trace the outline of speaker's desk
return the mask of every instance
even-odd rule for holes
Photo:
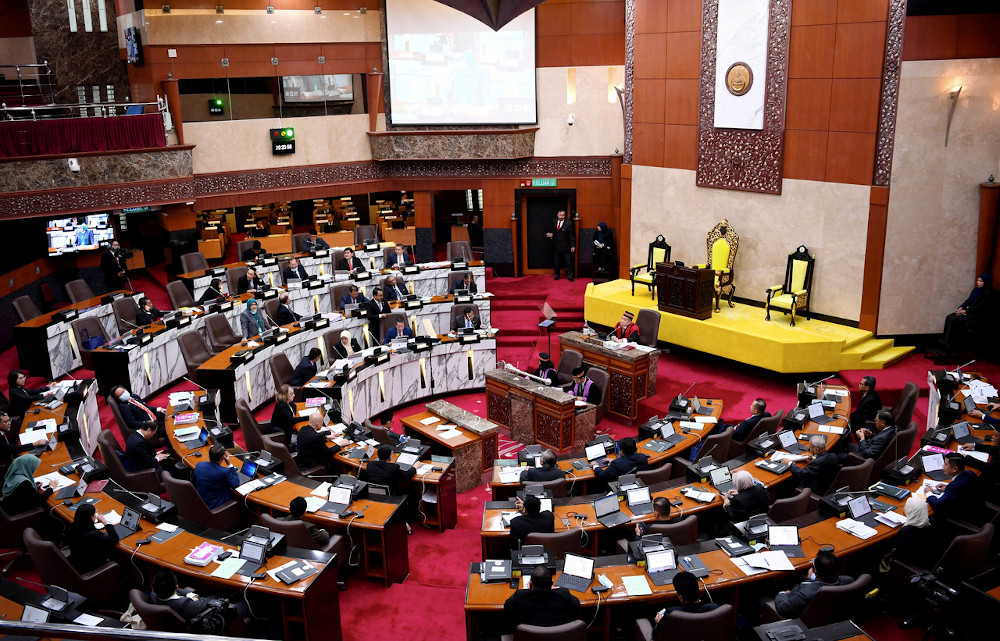
[[[401,422],[405,433],[430,445],[432,453],[454,457],[457,474],[457,492],[464,492],[481,485],[483,472],[491,468],[497,456],[498,433],[496,425],[444,401],[436,401],[426,405],[428,411],[405,417]],[[437,428],[448,424],[457,426],[454,430],[438,431]],[[455,432],[454,436],[446,438],[441,433]]]
[[[598,338],[585,336],[580,332],[573,331],[560,334],[560,354],[569,348],[582,353],[584,362],[591,367],[596,367],[608,372],[609,376],[607,395],[605,402],[608,412],[622,419],[634,422],[637,418],[638,401],[655,395],[659,350],[641,345],[631,343],[617,348],[608,348]]]

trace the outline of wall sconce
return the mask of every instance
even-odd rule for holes
[[[947,121],[946,132],[945,147],[947,147],[953,115],[956,107],[959,96],[963,88],[963,85],[957,85],[949,91],[948,96],[951,103],[949,110]]]
[[[577,92],[576,87],[576,68],[571,67],[567,69],[567,82],[566,89],[567,93],[566,97],[567,105],[572,105],[576,103]]]

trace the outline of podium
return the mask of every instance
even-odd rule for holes
[[[697,269],[692,267],[680,266],[673,262],[657,263],[656,270],[656,287],[658,294],[658,309],[662,311],[700,320],[711,318],[714,302],[714,284],[715,272],[710,269]]]

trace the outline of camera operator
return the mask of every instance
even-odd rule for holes
[[[240,593],[236,593],[229,599],[216,596],[202,597],[195,593],[193,588],[178,588],[177,578],[174,572],[168,569],[163,569],[154,576],[150,600],[154,605],[167,605],[184,619],[187,626],[192,633],[238,636],[248,637],[250,626],[247,607]]]
[[[123,250],[117,240],[112,241],[106,252],[101,257],[101,268],[104,275],[106,287],[109,292],[124,289],[126,285],[126,278],[127,270],[126,259],[133,254],[131,251]]]

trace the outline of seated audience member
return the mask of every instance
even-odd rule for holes
[[[731,522],[736,523],[747,521],[750,517],[760,514],[765,514],[768,510],[770,502],[767,488],[754,482],[753,476],[748,472],[740,470],[732,474],[732,479],[737,489],[730,490],[722,495],[723,506]]]
[[[852,577],[838,574],[839,563],[835,555],[832,551],[821,549],[814,559],[806,581],[801,582],[790,590],[779,592],[774,599],[775,608],[779,615],[787,619],[793,619],[799,617],[820,589],[825,586],[846,585],[854,581]]]
[[[282,293],[279,297],[279,304],[276,313],[276,323],[282,326],[297,322],[302,317],[290,308],[290,298],[288,293]]]
[[[232,465],[230,455],[222,445],[216,444],[209,449],[209,461],[203,461],[196,464],[193,475],[195,485],[198,493],[204,501],[209,509],[213,509],[226,503],[231,497],[231,489],[236,487],[241,483],[236,468]]]
[[[219,596],[200,597],[192,588],[179,589],[176,575],[172,570],[162,569],[153,577],[152,590],[149,596],[151,604],[168,606],[189,624],[200,617],[208,610],[217,606]],[[220,613],[228,629],[218,630],[218,634],[247,637],[250,633],[247,618],[249,612],[241,593],[235,593],[229,600],[229,609]],[[260,625],[260,621],[255,621],[255,627]]]
[[[141,425],[149,421],[157,422],[158,430],[156,435],[160,438],[165,438],[164,423],[166,410],[162,407],[152,407],[133,395],[121,385],[112,388],[111,395],[117,400],[119,411],[128,429],[133,431],[138,430]]]
[[[304,497],[298,496],[291,500],[289,507],[289,514],[280,518],[279,520],[286,521],[300,521],[304,524],[318,546],[324,546],[330,541],[330,534],[325,530],[308,521],[302,520],[307,508],[307,503]]]
[[[265,282],[258,276],[256,268],[252,267],[248,267],[246,273],[237,280],[237,295],[241,295],[247,293],[255,294],[265,289]]]
[[[25,417],[32,403],[48,398],[52,395],[47,386],[34,389],[25,387],[27,376],[22,370],[14,369],[8,373],[8,383],[9,389],[8,394],[10,403],[9,411],[12,416]]]
[[[947,476],[951,477],[951,481],[947,483],[939,483],[935,489],[943,494],[937,496],[931,495],[926,498],[929,507],[935,512],[931,523],[938,524],[952,518],[965,521],[976,515],[976,509],[982,505],[983,497],[979,492],[977,475],[972,471],[966,469],[964,455],[953,453],[945,456],[943,471]]]
[[[387,329],[384,343],[387,344],[394,339],[404,337],[409,338],[413,338],[414,335],[412,329],[406,324],[405,320],[401,318],[397,318],[395,325]]]
[[[875,420],[875,433],[865,427],[854,431],[858,443],[846,443],[845,448],[845,453],[855,453],[865,458],[876,459],[882,454],[896,433],[891,412],[884,410],[879,410]]]
[[[455,281],[450,291],[452,295],[461,290],[467,290],[470,294],[474,294],[478,293],[478,287],[471,272],[466,272],[461,280]]]
[[[539,353],[539,363],[538,367],[534,373],[534,375],[540,378],[548,380],[554,386],[558,384],[558,377],[557,370],[552,362],[549,353]]]
[[[140,424],[138,429],[130,434],[126,441],[125,460],[133,472],[143,471],[149,469],[156,469],[158,477],[163,474],[159,464],[171,456],[166,452],[158,453],[154,445],[157,437],[157,424],[151,420]]]
[[[676,522],[682,518],[682,516],[671,517],[671,505],[669,501],[666,497],[661,496],[652,499],[654,521],[645,521],[635,524],[635,535],[640,537],[649,534],[652,525],[661,524],[668,524]]]
[[[329,244],[314,231],[310,231],[309,236],[305,243],[306,251],[311,252],[319,250],[325,250],[330,248]]]
[[[308,423],[298,431],[296,461],[301,469],[306,469],[318,465],[324,466],[330,474],[336,472],[334,456],[341,449],[340,445],[334,444],[329,447],[328,442],[333,441],[335,437],[331,432],[320,433],[323,428],[323,414],[318,411],[309,416]]]
[[[36,439],[33,443],[20,444],[20,440],[19,435],[16,430],[12,430],[13,420],[11,416],[5,411],[0,411],[0,468],[5,468],[17,457],[23,453],[46,444],[48,439],[44,437]]]
[[[295,431],[294,426],[301,420],[297,414],[297,407],[294,402],[295,396],[295,389],[290,385],[284,383],[278,390],[275,396],[275,404],[270,423],[270,431],[283,433],[290,448],[293,442]]]
[[[977,277],[974,288],[964,302],[952,313],[947,316],[944,327],[943,338],[944,343],[951,349],[963,350],[969,347],[982,337],[984,330],[992,326],[990,319],[998,306],[998,296],[993,287],[993,277],[989,274],[984,273]]]
[[[550,511],[541,511],[541,504],[538,497],[530,494],[523,499],[517,498],[514,505],[521,515],[510,519],[510,541],[511,549],[518,549],[522,546],[527,535],[531,533],[554,533],[554,514]]]
[[[342,312],[346,306],[351,304],[362,305],[368,301],[368,300],[360,291],[357,285],[352,284],[349,289],[349,293],[342,296],[339,302],[339,308]]]
[[[826,492],[841,466],[838,456],[832,452],[826,451],[826,441],[821,436],[813,436],[809,442],[809,455],[811,459],[805,467],[799,467],[793,463],[789,470],[798,480],[801,486],[807,488],[820,495]]]
[[[138,303],[138,310],[136,311],[135,324],[141,327],[147,326],[160,319],[164,314],[164,312],[156,308],[148,297],[141,297]]]
[[[66,539],[70,552],[69,561],[81,576],[96,569],[111,560],[119,539],[118,535],[113,527],[108,527],[108,522],[104,514],[97,514],[94,503],[79,505],[75,513],[73,521],[66,534]]]
[[[567,390],[571,394],[591,404],[597,404],[600,400],[600,389],[590,378],[585,376],[585,371],[583,367],[578,367],[572,370],[573,381]]]
[[[403,286],[400,285],[399,281],[395,275],[391,273],[386,279],[385,285],[383,288],[385,300],[390,301],[401,301],[406,299],[407,294]]]
[[[255,224],[255,226],[248,235],[255,238],[261,238],[266,237],[270,234],[267,225],[267,221],[263,219],[258,219]],[[257,244],[259,245],[259,241]]]
[[[350,272],[359,271],[366,271],[362,262],[359,258],[355,256],[352,248],[349,247],[344,250],[343,258],[340,259],[336,268],[339,271],[346,271]]]
[[[345,359],[362,350],[356,338],[353,338],[349,330],[346,329],[341,331],[340,340],[334,346],[338,359]]]
[[[613,330],[611,338],[620,343],[628,343],[626,342],[636,343],[639,341],[640,331],[638,326],[633,322],[634,316],[632,312],[624,311],[622,318]]]
[[[367,466],[367,482],[388,487],[390,494],[396,495],[400,494],[400,486],[402,482],[411,478],[415,475],[416,469],[410,465],[405,472],[399,464],[391,462],[392,447],[386,444],[380,444],[377,449],[377,460],[370,461]]]
[[[646,470],[648,466],[648,455],[637,452],[636,440],[627,436],[619,441],[620,456],[612,461],[605,467],[601,467],[595,462],[593,466],[596,479],[606,482],[617,480],[621,475]]]
[[[401,267],[412,262],[410,255],[406,252],[406,248],[402,245],[397,244],[394,248],[394,252],[387,257],[385,268],[388,269],[394,266]]]
[[[391,410],[387,410],[370,420],[373,424],[381,427],[386,430],[394,448],[401,442],[401,435],[393,431],[393,415]]]
[[[677,594],[680,605],[667,608],[659,611],[654,620],[653,639],[657,638],[663,621],[666,615],[675,612],[680,612],[696,614],[709,612],[717,608],[718,604],[702,601],[699,582],[692,573],[685,571],[680,571],[673,577],[672,584]]]
[[[762,398],[757,398],[751,403],[750,410],[750,416],[734,426],[733,439],[741,442],[745,441],[761,419],[766,417],[770,417],[771,413],[766,411],[766,403]]]
[[[541,455],[541,467],[534,467],[530,464],[520,475],[520,482],[543,482],[561,479],[565,478],[566,472],[557,467],[557,458],[555,453],[550,449],[546,449]]]
[[[252,246],[245,250],[242,256],[242,261],[255,261],[257,258],[266,253],[259,240],[255,240],[252,245]]]
[[[265,311],[261,309],[257,300],[253,298],[247,300],[246,307],[240,316],[241,329],[243,337],[246,339],[256,336],[275,326],[267,316]]]
[[[218,278],[213,278],[198,302],[201,305],[209,304],[221,299],[228,298],[222,289],[222,280]]]
[[[553,587],[551,571],[544,565],[535,565],[532,571],[527,589],[518,589],[504,602],[504,611],[512,629],[522,624],[548,627],[562,625],[580,619],[580,602],[567,588]]]
[[[322,352],[319,348],[313,347],[302,359],[295,368],[289,383],[294,387],[301,387],[311,379],[316,376],[318,363],[322,360]]]
[[[913,494],[907,499],[903,510],[906,521],[893,540],[892,559],[907,563],[918,562],[926,558],[926,554],[932,541],[932,528],[930,528],[928,505],[925,497],[919,494]]]
[[[283,280],[287,284],[289,280],[297,279],[302,280],[308,280],[309,276],[304,267],[299,262],[297,258],[292,257],[285,268],[282,273]]]
[[[38,507],[48,510],[47,500],[58,484],[56,480],[52,479],[44,486],[36,482],[34,476],[41,463],[40,459],[32,454],[23,454],[14,460],[9,466],[5,476],[2,492],[2,506],[5,512],[10,515],[17,515]]]
[[[1000,448],[996,440],[992,443],[984,442],[980,443],[960,445],[960,449],[966,451],[972,450],[989,454],[990,458],[986,465],[982,470],[981,482],[983,487],[988,489],[1000,481]],[[989,403],[985,415],[982,411],[976,410],[969,412],[969,416],[983,419],[983,425],[1000,431],[1000,420],[990,416],[1000,404]],[[996,497],[986,497],[992,500]]]
[[[372,291],[372,298],[363,305],[364,314],[368,321],[370,327],[375,327],[377,332],[377,326],[379,320],[386,317],[391,310],[387,302],[384,301],[384,297],[383,290],[379,287],[375,287]],[[377,339],[372,336],[373,341]]]
[[[476,317],[474,308],[470,306],[464,308],[461,316],[455,317],[452,323],[452,332],[457,331],[463,328],[480,329],[481,323],[480,319]]]
[[[861,396],[857,407],[851,414],[849,420],[851,430],[854,432],[865,427],[867,422],[875,419],[877,414],[882,408],[882,403],[875,389],[876,383],[875,377],[871,376],[864,376],[859,383],[859,389]]]

